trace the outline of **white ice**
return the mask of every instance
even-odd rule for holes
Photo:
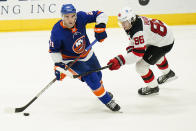
[[[20,107],[26,104],[54,78],[53,65],[52,61],[48,52],[48,43],[50,35],[50,31],[0,33],[0,112],[0,131],[89,131],[164,131],[196,131],[196,88],[195,84],[196,76],[196,26],[171,26],[176,39],[175,44],[171,52],[167,56],[170,67],[174,70],[179,78],[167,84],[160,86],[160,94],[151,96],[139,96],[136,91],[145,84],[135,70],[135,64],[123,66],[120,70],[116,71],[103,70],[103,81],[106,89],[112,92],[116,101],[120,104],[122,113],[115,113],[108,110],[93,94],[86,84],[74,79],[67,78],[61,82],[56,82],[47,90],[29,107],[24,111],[30,113],[30,116],[26,117],[21,113],[17,114],[6,114],[2,111],[7,107]],[[119,54],[126,54],[125,49],[127,45],[127,37],[122,29],[107,29],[108,37],[103,43],[97,43],[93,48],[102,66],[105,66],[109,60]],[[151,67],[156,77],[162,75],[156,67]],[[88,33],[91,41],[95,40],[93,30],[89,29]]]

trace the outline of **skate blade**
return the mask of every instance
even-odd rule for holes
[[[159,92],[155,93],[149,94],[147,95],[145,95],[137,94],[141,97],[147,97],[159,95]]]
[[[124,113],[121,111],[110,111],[113,113]]]
[[[171,82],[179,78],[177,77],[179,76],[175,76],[173,77],[168,79],[168,80],[161,84],[159,85],[163,85]]]

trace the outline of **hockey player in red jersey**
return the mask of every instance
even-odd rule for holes
[[[84,54],[85,48],[89,46],[90,42],[86,33],[86,24],[91,23],[96,23],[95,28],[95,38],[101,43],[107,36],[105,29],[108,17],[104,13],[100,11],[85,12],[81,11],[77,12],[75,8],[72,4],[66,4],[61,7],[62,20],[59,20],[54,26],[51,32],[51,35],[49,43],[49,51],[54,62],[55,69],[55,73],[57,80],[63,80],[66,76],[73,77],[73,73],[75,75],[84,73],[94,69],[100,68],[101,67],[97,58],[95,54],[91,48]],[[113,100],[113,96],[110,92],[106,91],[103,85],[102,77],[102,73],[100,72],[95,72],[80,78],[81,81],[86,83],[91,89],[93,93],[97,96],[100,101],[107,106],[110,110],[115,111],[120,110],[120,106]],[[82,54],[83,54],[78,61],[73,64],[69,70],[65,71],[66,65],[73,61],[77,57]]]
[[[139,95],[147,95],[159,92],[159,88],[158,84],[161,84],[165,82],[169,79],[174,78],[175,74],[169,67],[168,62],[165,56],[172,48],[174,43],[174,37],[171,31],[166,24],[159,20],[136,15],[132,9],[128,7],[121,9],[119,13],[118,14],[118,19],[124,29],[129,37],[130,42],[128,47],[126,49],[128,54],[124,55],[119,55],[108,62],[108,65],[111,64],[113,65],[108,69],[112,70],[116,70],[119,69],[122,65],[136,63],[136,70],[139,74],[147,86],[138,90]],[[154,65],[156,64],[159,69],[163,72],[163,75],[155,79],[155,77],[152,70],[150,69],[150,65]]]

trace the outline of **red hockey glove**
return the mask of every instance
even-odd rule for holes
[[[121,66],[125,64],[125,60],[123,56],[122,55],[118,55],[118,56],[110,60],[107,64],[108,65],[113,64],[108,68],[111,70],[118,70],[120,67]]]

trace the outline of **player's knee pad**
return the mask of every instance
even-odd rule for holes
[[[92,90],[95,90],[101,86],[101,82],[100,84],[101,79],[96,72],[94,72],[88,75],[83,77],[83,79]]]
[[[137,73],[139,73],[141,75],[146,75],[144,74],[148,73],[150,64],[149,64],[142,59],[136,63],[136,69]]]

